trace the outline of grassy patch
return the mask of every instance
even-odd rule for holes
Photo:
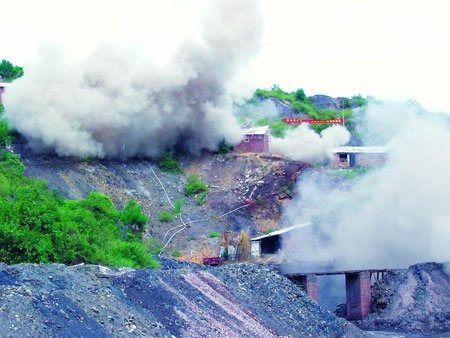
[[[172,222],[174,218],[173,214],[169,212],[165,211],[161,211],[158,215],[159,220],[162,222]]]
[[[178,174],[182,174],[183,170],[179,162],[174,159],[172,153],[166,151],[161,154],[161,158],[158,163],[158,167],[159,167],[161,171],[170,173],[175,175]]]
[[[222,237],[222,235],[214,231],[212,232],[211,232],[209,237],[212,238],[217,238]]]
[[[200,193],[197,198],[197,201],[199,205],[203,205],[205,202],[207,192],[205,191],[201,193]]]
[[[181,251],[177,248],[176,248],[172,251],[171,255],[174,257],[181,257],[182,255]]]
[[[192,175],[187,178],[187,182],[185,188],[185,195],[188,196],[192,196],[198,193],[209,191],[207,186],[204,182],[201,176],[197,173]]]

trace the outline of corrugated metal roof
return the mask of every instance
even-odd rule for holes
[[[268,124],[267,126],[256,127],[248,128],[244,129],[243,132],[246,135],[262,135],[266,134],[269,128]]]
[[[296,229],[311,225],[309,222],[307,223],[300,224],[285,228],[275,231],[274,231],[269,234],[257,237],[251,239],[251,241],[257,241],[266,238],[282,234],[290,231]]]
[[[334,153],[387,153],[388,149],[387,147],[361,147],[347,146],[345,147],[341,147],[333,148],[332,151]]]

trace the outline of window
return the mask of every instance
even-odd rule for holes
[[[339,162],[341,162],[346,163],[348,160],[348,155],[346,154],[339,154]]]

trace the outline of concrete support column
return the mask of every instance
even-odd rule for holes
[[[317,276],[315,275],[304,275],[302,276],[296,276],[294,282],[302,287],[308,295],[312,298],[317,302],[318,302],[318,293]]]
[[[370,272],[366,271],[358,273],[345,273],[346,287],[347,315],[347,320],[360,320],[364,318],[370,311],[371,303],[371,283]]]

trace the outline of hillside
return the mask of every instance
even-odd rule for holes
[[[289,337],[365,337],[364,333],[351,324],[322,309],[302,291],[285,278],[259,266],[241,264],[212,269],[206,269],[162,259],[162,270],[146,269],[109,268],[98,266],[35,265],[27,264],[8,266],[0,263],[0,336],[5,337],[125,337],[183,337],[187,338],[208,337],[246,337],[250,338]]]
[[[159,218],[160,212],[172,210],[162,187],[155,175],[160,179],[172,202],[182,200],[181,212],[184,222],[193,222],[183,231],[176,235],[165,251],[166,256],[178,248],[183,256],[218,255],[220,239],[209,237],[211,232],[221,233],[225,231],[238,232],[243,229],[255,236],[280,227],[281,205],[292,198],[292,188],[296,178],[306,164],[274,156],[267,156],[255,154],[228,154],[224,155],[205,153],[200,157],[195,158],[181,157],[179,159],[185,173],[175,175],[161,171],[155,162],[137,159],[122,161],[82,160],[71,158],[61,158],[50,155],[35,156],[18,143],[12,147],[14,152],[21,154],[26,168],[25,175],[47,180],[50,189],[60,189],[66,198],[75,199],[85,198],[92,190],[109,195],[119,209],[123,208],[132,196],[137,201],[148,218],[149,225],[143,239],[153,238],[161,243],[180,228],[174,228],[182,224],[179,217],[175,217],[173,222],[162,222]],[[195,173],[199,173],[209,187],[203,205],[199,204],[196,197],[185,197],[186,177]],[[219,219],[217,217],[247,204],[247,206]]]

